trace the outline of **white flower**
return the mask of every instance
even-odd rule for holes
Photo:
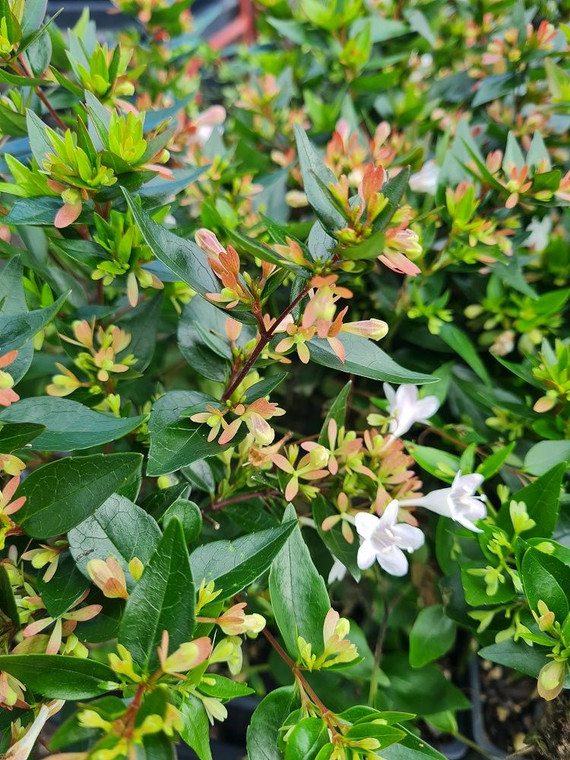
[[[532,248],[537,252],[540,252],[544,250],[548,244],[549,240],[549,236],[552,228],[552,221],[549,216],[545,216],[541,221],[537,217],[533,217],[526,229],[530,234],[523,244],[527,247]]]
[[[395,437],[399,437],[406,433],[417,422],[427,423],[429,418],[435,414],[439,407],[439,400],[434,396],[429,396],[419,399],[417,386],[409,384],[400,385],[395,392],[388,383],[384,383],[383,388],[389,402],[388,411],[392,419],[390,426],[390,433]]]
[[[425,536],[419,528],[413,527],[405,523],[397,523],[399,504],[397,500],[393,500],[386,507],[384,512],[380,518],[368,513],[358,513],[355,518],[356,529],[362,540],[357,557],[357,564],[361,570],[368,569],[376,560],[385,571],[395,576],[404,576],[408,569],[408,562],[403,549],[411,553],[422,546],[425,540]]]
[[[475,532],[483,532],[473,524],[477,520],[483,519],[486,515],[487,510],[482,497],[474,494],[485,478],[478,473],[463,475],[458,471],[450,487],[436,490],[420,498],[402,501],[401,505],[411,505],[424,507],[440,515],[448,517]]]
[[[64,704],[64,700],[54,700],[47,704],[42,704],[35,719],[29,726],[24,736],[9,748],[3,758],[6,760],[27,760],[29,757],[40,734],[49,718],[60,710]]]
[[[347,569],[345,565],[339,560],[335,558],[333,565],[329,573],[328,578],[328,585],[330,585],[336,581],[342,581],[346,575]]]
[[[432,159],[424,164],[420,171],[411,175],[409,179],[409,186],[414,192],[425,193],[432,195],[435,195],[438,183],[439,173],[439,169]]]

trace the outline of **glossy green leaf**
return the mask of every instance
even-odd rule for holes
[[[326,340],[312,339],[308,345],[311,353],[311,359],[318,364],[350,374],[398,384],[407,383],[423,384],[435,382],[432,376],[408,370],[400,366],[375,344],[371,340],[353,335],[341,333],[338,338],[344,346],[346,353],[346,358],[344,362],[339,359]]]
[[[202,528],[202,515],[200,509],[196,503],[188,500],[179,498],[173,504],[169,506],[162,518],[162,524],[165,528],[172,519],[178,519],[182,527],[186,543],[189,544],[196,540],[199,536]]]
[[[267,570],[278,553],[281,549],[296,526],[296,520],[289,519],[279,526],[240,537],[232,541],[216,541],[205,544],[193,551],[190,558],[194,577],[198,584],[203,578],[206,583],[214,581],[216,589],[221,591],[220,600],[233,596],[248,586]]]
[[[276,621],[288,651],[295,660],[298,656],[297,638],[301,636],[312,646],[312,650],[317,656],[323,651],[323,623],[331,607],[325,583],[315,567],[298,525],[296,526],[284,546],[274,560],[270,571],[269,584],[272,605]],[[289,521],[297,517],[294,508],[289,504],[283,519]]]
[[[98,661],[65,655],[24,654],[0,656],[0,669],[17,678],[31,691],[50,699],[79,700],[92,698],[112,689],[112,683],[117,680],[114,672],[106,665]]]
[[[153,672],[159,664],[157,651],[164,630],[169,632],[169,652],[173,652],[183,643],[191,640],[194,627],[195,607],[195,595],[194,582],[181,525],[174,518],[170,523],[130,597],[127,602],[120,627],[119,640],[131,653],[134,659],[146,673]]]
[[[26,497],[26,502],[18,512],[18,523],[29,536],[43,540],[65,533],[94,513],[99,506],[140,468],[141,455],[136,453],[97,455],[82,457],[69,457],[52,462],[32,472],[21,484],[19,494]]]
[[[327,724],[320,718],[312,717],[307,717],[297,723],[289,734],[287,738],[285,754],[285,760],[297,760],[302,757],[305,760],[314,760],[322,747],[328,743],[329,739]]]
[[[477,351],[471,339],[466,334],[453,324],[446,323],[441,326],[439,333],[439,337],[462,358],[469,367],[475,372],[485,385],[489,386],[493,385],[491,378]]]
[[[446,616],[443,606],[439,604],[423,608],[419,613],[412,627],[410,634],[410,649],[409,656],[410,664],[415,668],[422,667],[428,663],[438,659],[450,650],[454,643],[456,632],[456,623]]]
[[[90,560],[97,559],[105,561],[109,557],[115,558],[120,564],[125,572],[128,588],[134,587],[134,581],[128,569],[128,563],[136,556],[144,565],[149,561],[156,548],[161,537],[161,532],[155,520],[147,512],[124,497],[114,493],[88,518],[69,531],[68,536],[70,550],[81,573],[88,577],[87,565]]]
[[[526,505],[528,514],[536,523],[535,527],[525,532],[524,537],[526,539],[536,536],[547,538],[551,536],[557,523],[561,490],[561,485],[566,469],[565,462],[554,466],[534,481],[512,495],[510,499],[519,502],[523,501]],[[513,530],[509,510],[510,500],[501,507],[497,519],[497,525],[508,532]]]
[[[52,321],[61,308],[67,297],[67,292],[46,308],[17,314],[0,314],[0,355],[19,348]]]
[[[97,412],[75,401],[69,399],[49,396],[36,397],[23,399],[0,412],[1,421],[34,423],[45,426],[45,431],[35,439],[33,448],[42,451],[75,451],[102,445],[125,436],[141,424],[145,417],[141,415],[127,418],[119,418],[112,415]]]
[[[531,608],[537,613],[539,600],[543,602],[554,613],[557,621],[562,624],[570,610],[570,567],[555,557],[546,554],[534,548],[529,548],[525,553],[522,560],[521,573],[524,590]]]
[[[193,242],[177,236],[153,220],[142,208],[127,191],[123,190],[126,200],[134,219],[142,234],[146,243],[151,249],[155,257],[171,270],[182,281],[189,285],[200,294],[219,292],[220,288],[219,283],[208,264],[208,256]]]
[[[79,571],[71,554],[66,552],[59,557],[57,570],[53,577],[47,583],[42,579],[46,569],[40,571],[40,579],[38,583],[38,590],[49,615],[54,618],[58,617],[79,601],[81,597],[90,585],[90,580]]]
[[[43,425],[28,423],[11,423],[3,424],[0,419],[1,428],[0,431],[0,453],[6,454],[24,448],[29,443],[38,437],[45,429]],[[6,411],[10,411],[9,407]]]
[[[0,565],[0,610],[6,618],[10,619],[16,628],[20,629],[20,623],[18,609],[9,575],[4,565]]]
[[[180,710],[182,727],[180,731],[180,736],[187,745],[192,748],[200,760],[212,760],[209,737],[209,720],[204,706],[200,699],[191,694],[185,695],[179,708]]]
[[[325,446],[329,445],[328,436],[328,429],[331,419],[336,423],[337,429],[344,425],[345,421],[348,401],[352,387],[352,381],[349,381],[342,389],[331,405],[319,434],[318,443]]]
[[[288,686],[276,689],[268,694],[260,703],[254,712],[249,726],[247,730],[247,744],[248,760],[283,760],[283,755],[278,746],[278,738],[281,727],[290,713],[296,706],[298,699],[293,688]]]
[[[181,417],[183,410],[200,405],[201,410],[214,399],[199,392],[189,391],[171,391],[160,398],[154,405],[149,422],[150,446],[147,470],[148,475],[154,477],[175,471],[198,460],[217,454],[234,445],[242,439],[246,432],[241,431],[233,440],[224,446],[220,446],[216,441],[211,442],[207,440],[210,430],[207,425],[199,425]]]

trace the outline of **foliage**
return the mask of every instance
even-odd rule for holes
[[[116,0],[119,10],[137,20],[103,43],[87,13],[65,33],[39,0],[2,0],[0,11],[0,478],[0,751],[13,760],[28,758],[48,719],[64,708],[65,717],[49,744],[53,759],[169,758],[180,741],[210,760],[209,725],[225,719],[229,700],[254,692],[261,698],[247,732],[249,760],[441,759],[424,738],[458,732],[456,714],[470,705],[457,685],[459,665],[477,643],[481,656],[537,678],[540,697],[554,700],[570,682],[570,554],[568,501],[562,492],[570,451],[570,351],[566,325],[570,176],[567,144],[569,85],[567,3],[477,2],[260,1],[257,43],[218,51],[201,38],[208,19],[193,24],[189,0]]]

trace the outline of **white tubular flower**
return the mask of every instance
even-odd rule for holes
[[[400,385],[395,392],[388,383],[384,383],[383,388],[389,402],[388,411],[392,419],[390,426],[390,433],[395,437],[399,437],[405,434],[416,422],[428,423],[429,418],[435,414],[439,407],[439,400],[434,396],[427,396],[422,399],[418,398],[418,387],[411,384]]]
[[[328,586],[337,581],[342,581],[346,575],[347,569],[345,565],[339,560],[335,558],[333,565],[329,573],[327,580]]]
[[[64,700],[55,700],[47,704],[42,704],[36,717],[29,727],[25,735],[9,748],[5,755],[3,756],[5,760],[28,760],[29,757],[40,734],[49,718],[60,710],[64,704]]]
[[[420,171],[411,175],[409,179],[410,188],[415,192],[422,193],[426,193],[434,196],[437,188],[439,173],[439,169],[433,160],[430,161],[426,162]]]
[[[421,547],[425,541],[425,537],[422,531],[405,523],[397,523],[399,504],[397,500],[393,500],[388,505],[380,518],[374,515],[362,512],[356,515],[355,520],[356,529],[362,540],[357,557],[357,564],[361,570],[369,569],[376,560],[387,573],[396,576],[404,576],[408,569],[408,561],[403,550],[412,552]]]
[[[437,514],[448,517],[475,532],[482,532],[473,522],[485,518],[487,511],[483,496],[476,496],[475,493],[485,478],[477,473],[464,475],[458,471],[450,487],[436,490],[418,499],[410,499],[400,502],[406,506],[421,506]]]

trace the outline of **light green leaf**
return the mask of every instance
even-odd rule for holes
[[[0,355],[19,348],[52,321],[64,303],[69,293],[63,295],[48,307],[18,314],[0,314]]]

